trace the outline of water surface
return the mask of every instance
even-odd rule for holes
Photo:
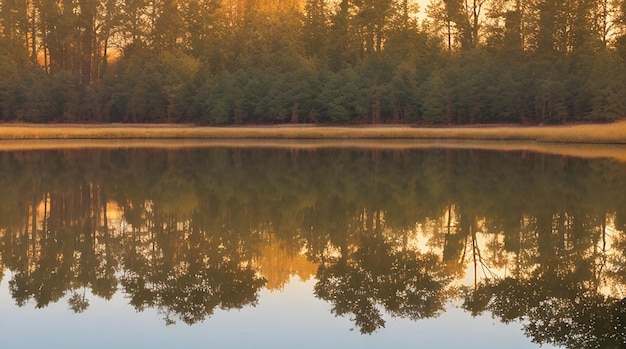
[[[626,345],[626,196],[626,164],[613,159],[586,159],[529,152],[446,149],[287,149],[218,147],[185,149],[87,149],[8,151],[0,153],[0,325],[3,329],[2,347],[25,348],[103,347],[149,347],[314,348],[444,347],[529,348],[554,345],[570,348],[617,347]]]

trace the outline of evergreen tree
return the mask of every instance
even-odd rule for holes
[[[305,56],[313,57],[326,58],[327,54],[330,37],[329,36],[329,20],[328,5],[326,0],[307,0],[304,11],[305,11],[305,15],[302,27],[303,47]]]

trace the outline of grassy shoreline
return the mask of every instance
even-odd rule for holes
[[[0,125],[0,140],[139,140],[143,139],[180,140],[198,139],[209,140],[240,139],[280,139],[303,140],[309,139],[332,140],[359,139],[398,140],[473,140],[496,141],[529,141],[547,143],[612,144],[626,144],[626,120],[611,124],[601,124],[558,126],[492,126],[429,128],[402,125],[380,126],[322,126],[300,125],[257,126],[208,127],[171,124],[152,125],[108,124],[84,125],[80,124],[58,125],[23,124],[8,124]]]
[[[626,121],[617,123],[601,125],[551,126],[532,127],[510,126],[493,126],[438,128],[415,128],[408,126],[372,126],[336,127],[300,125],[296,126],[289,125],[249,127],[200,127],[181,125],[30,125],[17,124],[0,125],[0,151],[19,151],[65,149],[108,149],[131,148],[176,149],[221,147],[238,148],[269,148],[299,150],[303,151],[332,148],[373,149],[394,151],[416,149],[472,149],[506,151],[524,151],[589,158],[612,158],[626,163]]]

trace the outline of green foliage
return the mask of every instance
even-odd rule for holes
[[[463,2],[456,0],[432,1],[427,20],[418,20],[416,6],[406,0],[346,0],[334,3],[323,0],[308,0],[301,5],[296,2],[223,2],[215,0],[155,1],[134,0],[60,1],[42,0],[29,7],[22,2],[4,1],[0,7],[0,120],[36,122],[179,122],[221,125],[232,124],[317,123],[412,123],[437,124],[605,122],[623,118],[626,105],[626,19],[624,2],[591,0],[568,2],[550,0],[522,3],[509,0]]]
[[[13,114],[13,104],[17,104],[13,100],[20,97],[15,93],[13,93],[11,87],[16,81],[16,77],[18,70],[14,61],[3,53],[0,53],[0,120],[10,119]],[[3,48],[0,43],[0,49],[4,49]]]
[[[443,72],[435,69],[429,77],[421,87],[420,93],[422,105],[422,121],[427,124],[432,124],[451,123],[451,103],[449,94],[442,76]]]
[[[626,81],[622,78],[626,72],[625,62],[615,55],[604,53],[593,57],[591,72],[585,87],[589,93],[590,105],[591,109],[587,117],[591,120],[608,121],[612,121],[626,116],[626,100],[624,97],[626,94]]]

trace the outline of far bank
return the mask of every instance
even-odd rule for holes
[[[608,144],[626,144],[626,120],[614,123],[556,126],[480,126],[458,127],[413,127],[409,125],[369,126],[332,126],[298,125],[212,127],[171,124],[8,124],[0,125],[0,140],[143,140],[147,139],[174,140],[227,140],[250,139],[303,140],[362,140],[366,139],[383,140],[472,140],[495,141],[529,141],[545,143]]]

